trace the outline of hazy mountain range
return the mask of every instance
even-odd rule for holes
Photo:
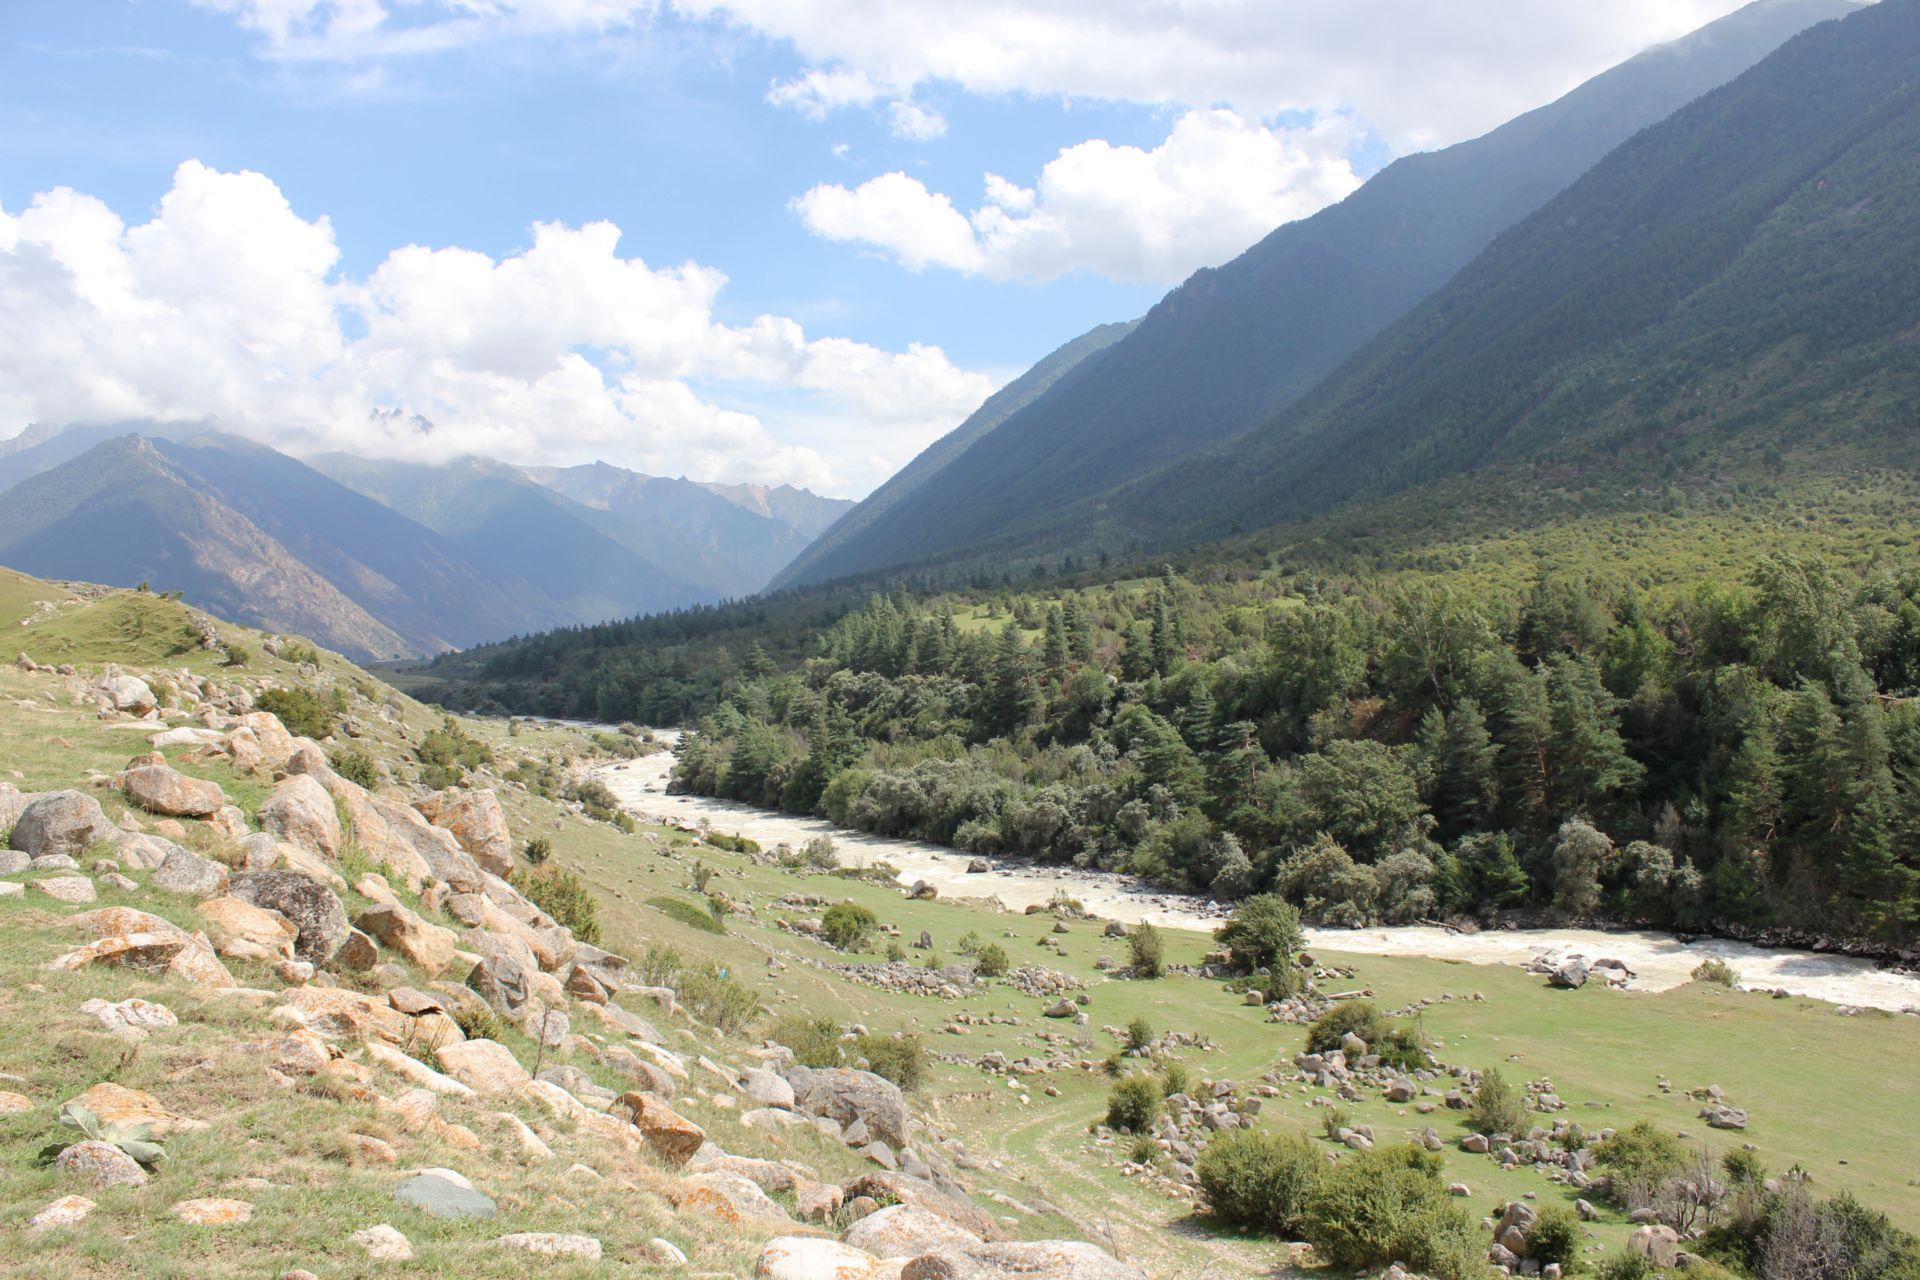
[[[184,591],[186,599],[236,620],[309,637],[358,659],[424,655],[518,634],[750,595],[851,504],[786,487],[730,486],[645,476],[600,463],[580,467],[524,469],[478,458],[426,466],[332,454],[304,462],[228,433],[151,424],[119,424],[32,432],[0,444],[0,562],[33,574]]]

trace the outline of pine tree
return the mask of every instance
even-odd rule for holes
[[[1629,754],[1618,730],[1617,702],[1603,684],[1598,670],[1588,657],[1557,655],[1548,663],[1550,804],[1561,813],[1597,813],[1616,794],[1637,784],[1645,771]]]

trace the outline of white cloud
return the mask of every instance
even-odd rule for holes
[[[1673,38],[1740,7],[1743,0],[1309,0],[946,0],[895,0],[851,6],[844,0],[242,0],[193,0],[231,16],[258,35],[272,57],[351,60],[424,54],[496,40],[642,29],[665,16],[725,24],[792,45],[807,66],[773,90],[773,101],[815,114],[885,102],[913,103],[916,88],[942,82],[976,94],[1013,93],[1197,107],[1227,104],[1261,119],[1292,111],[1353,110],[1397,152],[1459,141],[1552,98],[1652,43]]]
[[[807,229],[824,238],[873,245],[913,271],[933,266],[1000,279],[1049,279],[1080,269],[1123,280],[1165,283],[1232,256],[1280,224],[1303,216],[1345,196],[1360,183],[1346,157],[1353,126],[1337,118],[1301,128],[1270,127],[1223,109],[1184,113],[1161,144],[1150,150],[1095,139],[1065,149],[1041,171],[1034,188],[1023,188],[994,173],[985,174],[985,201],[965,216],[949,200],[903,172],[886,173],[854,187],[822,183],[793,201]]]
[[[840,338],[809,338],[794,320],[771,316],[729,327],[712,314],[726,276],[695,262],[661,268],[619,253],[616,226],[537,224],[526,250],[500,259],[467,248],[396,248],[364,279],[341,278],[332,225],[296,214],[274,183],[258,173],[225,173],[188,161],[148,222],[128,227],[103,201],[63,188],[41,194],[20,214],[0,214],[0,433],[37,423],[212,420],[293,452],[337,450],[435,460],[470,452],[520,461],[570,462],[598,457],[665,474],[802,483],[837,492],[858,492],[878,481],[870,456],[914,452],[966,414],[991,390],[990,378],[955,367],[939,348],[916,344],[896,353]]]
[[[928,106],[908,100],[899,100],[889,104],[889,131],[895,137],[908,140],[923,141],[943,136],[947,130],[947,122],[940,112]]]

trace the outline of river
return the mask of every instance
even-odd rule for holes
[[[633,811],[645,817],[696,826],[705,820],[717,831],[745,835],[769,849],[784,842],[798,848],[817,835],[831,836],[845,865],[858,866],[884,861],[897,868],[903,885],[925,880],[944,898],[993,899],[1012,911],[1047,902],[1062,890],[1100,918],[1211,932],[1225,914],[1226,906],[1193,896],[1156,892],[1121,874],[995,859],[991,872],[968,873],[972,856],[927,843],[876,836],[809,819],[705,797],[666,793],[674,755],[669,751],[602,767],[595,773]],[[1541,955],[1620,959],[1635,973],[1629,989],[1661,991],[1683,984],[1703,958],[1721,957],[1740,974],[1742,988],[1778,990],[1844,1005],[1920,1013],[1920,976],[1886,970],[1862,959],[1709,938],[1689,942],[1653,931],[1572,929],[1503,929],[1466,933],[1426,925],[1361,929],[1308,929],[1310,947],[1356,954],[1430,957],[1479,964],[1524,964]],[[677,731],[655,730],[656,739],[676,745]]]

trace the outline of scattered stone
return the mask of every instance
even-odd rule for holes
[[[27,1231],[40,1232],[62,1227],[76,1225],[97,1207],[94,1201],[78,1195],[69,1195],[53,1201],[28,1220]]]
[[[491,1218],[497,1211],[497,1206],[491,1198],[477,1191],[463,1179],[457,1181],[439,1171],[427,1171],[406,1179],[392,1194],[397,1202],[411,1205],[432,1216],[444,1218]]]
[[[94,902],[98,897],[93,882],[85,875],[51,877],[31,882],[33,888],[58,901],[74,904]]]
[[[63,1172],[84,1178],[95,1190],[124,1185],[138,1186],[146,1182],[147,1174],[135,1161],[118,1147],[100,1141],[84,1141],[65,1148],[55,1159],[55,1166]]]
[[[293,925],[296,932],[294,952],[297,957],[318,965],[328,964],[348,936],[349,924],[339,898],[329,887],[298,871],[271,870],[247,872],[232,878],[230,889],[231,895],[257,907],[279,913]]]
[[[340,820],[332,798],[320,783],[308,774],[293,774],[277,785],[273,793],[260,807],[257,814],[261,829],[303,850],[332,859],[338,857],[343,837]]]
[[[176,847],[152,873],[151,884],[164,891],[205,899],[217,897],[226,893],[229,885],[229,873],[223,865]]]
[[[933,1250],[909,1261],[900,1273],[900,1280],[1049,1280],[1147,1280],[1147,1274],[1137,1266],[1119,1261],[1093,1244],[1070,1241],[1043,1241],[1039,1242],[984,1244],[960,1248],[950,1247]]]
[[[491,1040],[478,1039],[439,1047],[434,1055],[448,1075],[482,1094],[519,1094],[532,1078],[507,1047]]]
[[[685,1267],[688,1263],[688,1257],[680,1248],[664,1238],[656,1237],[648,1241],[645,1247],[645,1251],[650,1261],[665,1266]]]
[[[459,940],[453,931],[427,922],[405,907],[397,904],[381,904],[362,912],[354,921],[355,927],[412,961],[430,974],[436,974],[453,962]]]
[[[598,1239],[584,1235],[538,1232],[523,1232],[500,1237],[497,1243],[503,1246],[541,1256],[599,1261],[602,1255],[602,1244]]]
[[[967,1246],[981,1243],[980,1238],[972,1232],[918,1206],[901,1204],[889,1206],[863,1218],[847,1229],[844,1238],[848,1244],[882,1258],[911,1257],[945,1246]]]
[[[173,817],[205,818],[211,816],[230,802],[217,783],[190,777],[165,764],[147,764],[128,769],[121,777],[121,787],[129,802],[148,812]]]
[[[786,1236],[767,1241],[756,1261],[753,1275],[761,1280],[890,1280],[901,1273],[892,1265],[884,1264],[872,1254],[836,1240],[815,1237]]]
[[[243,1200],[220,1198],[202,1198],[179,1201],[172,1206],[171,1212],[190,1225],[215,1227],[236,1225],[250,1220],[254,1205]]]
[[[700,1127],[682,1117],[664,1102],[650,1093],[635,1091],[621,1095],[618,1106],[631,1114],[633,1125],[639,1130],[654,1151],[672,1164],[684,1166],[705,1141],[705,1133]]]
[[[79,1012],[93,1016],[110,1032],[142,1037],[150,1030],[177,1026],[177,1016],[164,1006],[137,997],[114,1003],[98,998],[89,999],[79,1007]]]
[[[410,1243],[404,1235],[391,1225],[383,1223],[354,1233],[349,1237],[351,1242],[363,1248],[371,1259],[382,1261],[408,1261],[414,1259],[414,1252]]]

